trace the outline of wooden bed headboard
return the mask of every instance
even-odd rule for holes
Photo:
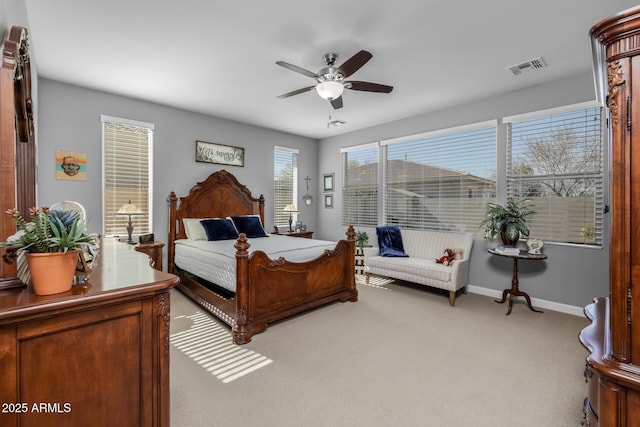
[[[264,227],[264,198],[261,194],[259,198],[253,197],[250,190],[244,185],[240,183],[234,175],[224,169],[213,173],[204,182],[199,182],[191,188],[189,195],[179,198],[180,202],[178,207],[178,198],[172,190],[169,196],[169,221],[168,256],[168,271],[173,272],[174,240],[186,238],[182,218],[223,218],[228,216],[249,215],[255,214],[259,215]]]

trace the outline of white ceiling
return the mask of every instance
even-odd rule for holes
[[[420,114],[590,71],[591,59],[588,31],[596,22],[635,5],[635,1],[611,0],[471,0],[321,1],[288,0],[252,1],[188,0],[174,1],[142,0],[26,0],[33,57],[38,76],[318,139]],[[324,66],[322,56],[329,52],[338,53],[338,65],[363,48],[371,52],[374,57],[350,78],[395,86],[390,94],[344,91],[344,109],[334,110],[313,91],[279,100],[278,95],[314,84],[314,80],[274,64],[279,59],[315,72]],[[549,67],[515,76],[504,68],[541,56]],[[348,123],[340,127],[327,128],[328,115]]]

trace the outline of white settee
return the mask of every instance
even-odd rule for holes
[[[454,307],[456,295],[460,291],[466,294],[466,287],[469,282],[469,259],[473,243],[473,235],[469,233],[443,232],[415,230],[401,230],[404,251],[409,257],[394,257],[380,256],[378,246],[364,248],[366,272],[366,282],[369,283],[369,274],[375,274],[433,287],[449,291],[449,304]],[[452,266],[436,263],[435,260],[440,258],[446,248],[455,249],[461,249],[461,259],[455,261]]]

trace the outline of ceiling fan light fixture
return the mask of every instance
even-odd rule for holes
[[[344,90],[344,86],[342,83],[334,81],[325,81],[320,83],[315,87],[316,91],[320,97],[326,100],[330,101],[339,98],[342,94]]]

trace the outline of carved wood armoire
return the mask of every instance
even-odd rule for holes
[[[0,241],[4,241],[8,237],[16,232],[16,227],[9,215],[5,214],[6,210],[16,208],[28,219],[28,209],[35,206],[36,196],[36,157],[33,117],[33,106],[31,94],[31,75],[27,31],[24,27],[12,26],[4,35],[2,45],[2,66],[0,70]],[[21,284],[16,277],[16,259],[3,248],[0,252],[2,259],[0,266],[0,289]]]
[[[597,23],[591,30],[596,80],[596,85],[609,110],[610,199],[611,207],[609,296],[597,299],[584,310],[592,323],[580,333],[580,340],[589,351],[585,371],[588,390],[584,405],[582,425],[596,426],[640,426],[640,6]]]

